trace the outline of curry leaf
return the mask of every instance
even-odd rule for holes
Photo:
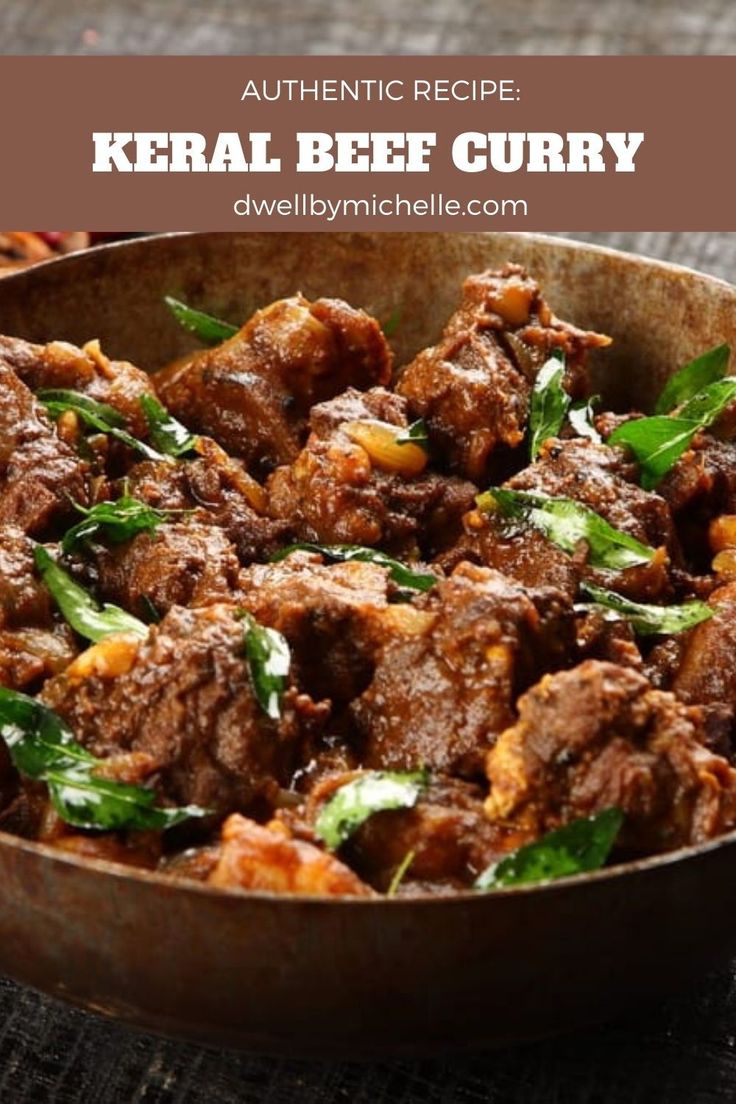
[[[655,550],[612,526],[596,512],[572,499],[551,497],[537,493],[517,491],[506,488],[493,488],[478,497],[477,502],[480,511],[492,511],[497,508],[503,517],[537,529],[553,543],[571,555],[583,540],[589,548],[589,564],[593,567],[614,570],[622,570],[650,563],[655,554]]]
[[[556,357],[551,357],[540,369],[536,377],[532,392],[530,414],[530,454],[532,460],[536,459],[542,444],[547,438],[558,436],[564,422],[571,400],[563,386],[565,363]]]
[[[415,444],[427,451],[429,447],[428,429],[425,420],[420,418],[412,423],[407,427],[396,435],[395,440],[395,444]]]
[[[155,792],[142,786],[119,782],[95,775],[96,771],[104,770],[105,762],[92,755],[75,740],[73,734],[61,717],[38,700],[8,689],[0,688],[0,735],[6,744],[15,768],[24,776],[47,784],[51,801],[58,814],[66,823],[82,829],[113,830],[159,830],[171,827],[189,818],[206,815],[207,811],[196,806],[164,808],[155,805]]]
[[[438,580],[437,576],[427,571],[416,571],[399,561],[378,550],[363,546],[343,544],[329,545],[310,542],[299,542],[281,549],[270,557],[272,562],[281,561],[296,551],[310,551],[321,555],[330,562],[348,562],[355,561],[373,563],[387,569],[392,580],[400,586],[411,590],[426,591],[435,585]]]
[[[290,668],[291,658],[289,646],[284,636],[276,630],[260,625],[251,614],[245,611],[240,611],[239,615],[245,623],[245,649],[250,671],[251,680],[256,698],[263,711],[272,719],[276,720],[281,717],[281,703]]]
[[[676,414],[677,419],[690,420],[696,423],[700,428],[704,428],[712,424],[730,404],[736,400],[736,377],[730,376],[715,381],[690,398],[677,409]]]
[[[587,400],[583,400],[572,405],[568,413],[568,420],[575,433],[581,437],[587,438],[597,444],[602,443],[602,438],[594,423],[594,407],[599,397],[594,396]]]
[[[196,454],[199,437],[193,434],[168,411],[153,395],[145,394],[139,400],[148,425],[150,436],[154,446],[162,453],[176,458]]]
[[[425,771],[408,772],[366,771],[342,786],[324,804],[315,822],[315,834],[332,850],[337,850],[370,816],[382,811],[412,808],[428,785],[428,777]]]
[[[124,428],[126,423],[121,413],[107,404],[94,400],[79,392],[68,389],[40,389],[37,394],[38,398],[47,408],[53,417],[57,417],[65,411],[72,410],[81,417],[89,419],[89,424],[94,428],[107,430],[111,427],[116,428]]]
[[[76,391],[63,389],[42,389],[37,394],[38,399],[46,408],[51,417],[57,418],[66,411],[73,411],[87,427],[109,435],[119,440],[148,459],[160,460],[165,458],[162,454],[136,438],[124,429],[125,420],[118,411],[106,404],[98,402]]]
[[[240,327],[230,324],[202,311],[190,307],[172,296],[165,296],[164,301],[174,317],[181,327],[196,337],[204,344],[210,346],[216,346],[221,344],[238,333]]]
[[[170,511],[158,510],[131,496],[125,494],[115,501],[103,501],[90,508],[85,508],[75,503],[75,508],[84,515],[84,519],[68,530],[62,540],[62,550],[66,553],[73,552],[86,541],[94,537],[99,537],[112,544],[124,543],[140,532],[153,531],[170,516]]]
[[[656,415],[651,417],[631,420],[618,427],[607,440],[608,445],[625,445],[632,451],[640,466],[640,483],[645,490],[653,489],[689,447],[699,427],[692,421],[664,415]]]
[[[100,607],[90,594],[74,580],[65,570],[61,568],[46,549],[39,545],[34,550],[36,567],[64,617],[73,629],[82,636],[94,642],[98,642],[113,633],[125,633],[144,638],[148,636],[149,629],[144,623],[117,606],[105,604]]]
[[[628,620],[639,635],[675,634],[689,629],[713,616],[714,612],[712,608],[702,601],[692,600],[682,604],[665,606],[635,602],[602,587],[584,582],[580,585],[582,592],[592,600],[594,608],[599,607],[605,611],[607,615],[616,620]]]
[[[697,394],[710,384],[725,376],[727,371],[731,352],[730,346],[724,343],[711,349],[688,363],[670,378],[660,395],[655,408],[656,415],[668,413]]]
[[[542,882],[598,869],[606,862],[623,822],[623,813],[618,808],[609,808],[590,817],[575,820],[531,843],[525,845],[486,869],[476,880],[475,888],[484,891],[529,883]]]
[[[713,382],[678,408],[676,416],[660,415],[628,421],[618,427],[607,440],[610,445],[627,445],[634,454],[640,466],[641,484],[646,489],[652,489],[673,466],[690,445],[695,434],[713,423],[736,398],[736,378],[729,377]]]

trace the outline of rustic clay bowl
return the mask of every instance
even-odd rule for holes
[[[97,861],[82,860],[0,833],[0,971],[55,996],[154,1030],[232,1046],[293,1055],[388,1055],[477,1048],[551,1033],[634,1009],[736,953],[736,832],[715,842],[552,884],[449,899],[329,900],[217,891]],[[467,273],[510,260],[522,262],[538,277],[559,315],[612,334],[616,344],[598,368],[598,384],[607,394],[646,402],[676,366],[716,343],[736,340],[736,290],[720,281],[677,267],[575,243],[524,235],[197,234],[166,236],[99,248],[8,277],[0,283],[0,331],[38,340],[100,338],[107,352],[153,369],[191,347],[161,303],[167,292],[237,322],[257,306],[300,289],[308,296],[339,295],[385,319],[401,312],[394,342],[400,361],[436,337],[457,300],[459,284]]]

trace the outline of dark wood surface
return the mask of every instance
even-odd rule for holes
[[[305,1063],[231,1054],[158,1039],[68,1008],[5,981],[0,983],[0,1102],[11,1104],[114,1104],[131,1101],[146,1104],[327,1104],[331,1102],[426,1104],[447,1101],[534,1104],[650,1104],[654,1101],[701,1104],[736,1101],[736,993],[733,968],[706,979],[676,1001],[648,1009],[633,1009],[627,1022],[513,1050],[461,1059],[362,1065]],[[111,3],[89,0],[6,0],[0,6],[0,53],[606,53],[736,53],[736,4],[731,0],[648,0],[504,0],[362,0],[306,0],[251,2],[220,0],[206,5],[178,0],[133,0]],[[665,258],[736,280],[736,233],[614,233],[576,236]]]

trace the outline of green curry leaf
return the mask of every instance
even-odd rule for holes
[[[425,771],[411,772],[366,771],[342,786],[324,804],[316,820],[315,833],[330,850],[336,850],[371,816],[380,811],[412,808],[427,787],[428,777]]]
[[[119,607],[109,604],[99,605],[86,590],[77,583],[54,559],[44,547],[37,545],[34,550],[35,564],[45,584],[52,595],[62,614],[73,629],[86,639],[97,642],[114,633],[132,634],[140,638],[147,638],[149,631],[148,626]]]
[[[600,397],[594,396],[589,399],[580,401],[572,405],[568,413],[568,420],[572,428],[578,436],[586,438],[597,444],[602,443],[602,437],[594,425],[595,405]]]
[[[125,430],[125,420],[118,411],[108,405],[92,399],[76,391],[64,389],[41,389],[36,395],[51,417],[57,418],[66,411],[73,411],[86,426],[99,432],[112,436],[150,460],[160,460],[166,457]]]
[[[202,311],[190,307],[181,301],[171,296],[165,296],[164,301],[174,317],[181,327],[193,335],[204,344],[213,347],[221,344],[238,333],[240,327],[230,324]]]
[[[356,561],[376,564],[387,569],[392,580],[400,587],[415,591],[427,591],[437,583],[439,577],[428,571],[416,571],[405,564],[376,549],[357,545],[340,544],[330,545],[311,542],[298,542],[281,549],[271,556],[271,562],[282,561],[295,551],[307,551],[319,554],[331,563]]]
[[[696,433],[712,424],[730,404],[736,401],[736,377],[727,377],[713,382],[678,408],[676,416],[662,415],[630,420],[617,427],[608,439],[608,445],[625,445],[631,450],[639,463],[641,485],[647,490],[653,489],[689,447]]]
[[[593,607],[601,608],[612,619],[629,621],[637,633],[641,635],[676,634],[687,630],[712,617],[715,611],[704,602],[697,600],[667,606],[641,603],[625,598],[614,592],[583,581],[581,585],[581,592],[592,600]]]
[[[140,397],[140,404],[147,421],[151,440],[156,448],[163,454],[177,458],[196,455],[199,438],[193,434],[181,423],[152,395],[145,394]]]
[[[103,501],[88,509],[75,503],[75,508],[85,516],[82,520],[66,532],[62,540],[62,551],[67,554],[75,551],[88,540],[98,537],[112,544],[124,543],[140,532],[148,531],[152,532],[171,515],[169,511],[158,510],[131,496],[125,494],[115,501]]]
[[[618,808],[609,808],[590,817],[575,820],[531,843],[525,845],[489,867],[476,879],[475,888],[484,891],[537,882],[542,882],[599,869],[608,857],[625,818]]]
[[[542,444],[547,438],[558,437],[570,405],[570,397],[563,387],[565,368],[564,362],[556,357],[551,357],[540,369],[536,377],[532,391],[530,413],[530,454],[532,460],[536,459]]]
[[[0,687],[0,735],[6,744],[15,767],[24,776],[47,784],[51,801],[59,816],[67,823],[77,828],[104,830],[160,830],[172,827],[189,818],[206,815],[207,811],[196,806],[166,808],[155,806],[155,793],[145,787],[98,777],[94,773],[104,767],[104,760],[99,760],[76,742],[70,729],[59,715],[39,701],[12,690]]]
[[[239,615],[245,623],[245,650],[255,696],[262,709],[271,719],[278,720],[281,716],[281,706],[283,693],[286,688],[291,662],[291,656],[289,646],[284,636],[276,630],[260,625],[251,614],[245,611],[240,611]]]
[[[395,440],[395,444],[416,444],[428,452],[429,446],[428,428],[424,419],[420,418],[412,423],[407,427],[396,435]]]
[[[693,359],[670,378],[660,395],[655,407],[655,414],[666,414],[696,395],[710,384],[726,375],[729,363],[731,351],[730,346],[724,343]]]
[[[622,570],[650,563],[655,554],[655,550],[612,526],[593,510],[574,500],[560,497],[551,497],[537,493],[517,491],[506,488],[493,488],[478,497],[477,502],[480,511],[491,511],[498,509],[504,518],[536,529],[541,532],[553,543],[571,555],[583,540],[589,548],[589,562],[592,567],[614,570]]]

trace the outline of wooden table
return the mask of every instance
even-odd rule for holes
[[[421,1104],[487,1101],[497,1104],[648,1104],[703,1104],[736,1100],[736,995],[732,969],[706,979],[679,1000],[645,1010],[632,1009],[628,1022],[540,1044],[473,1058],[382,1064],[314,1064],[235,1055],[157,1039],[67,1008],[7,982],[0,983],[0,1101],[10,1104],[123,1104],[230,1104],[235,1102],[285,1104],[370,1104],[381,1101]],[[0,11],[0,53],[528,53],[736,53],[736,7],[731,0],[649,0],[504,0],[365,0],[361,5],[343,0],[270,0],[257,5],[239,0],[216,0],[208,5],[172,0],[128,0],[127,4],[86,0],[6,0]],[[576,236],[689,264],[728,279],[736,280],[736,233],[614,233]]]

